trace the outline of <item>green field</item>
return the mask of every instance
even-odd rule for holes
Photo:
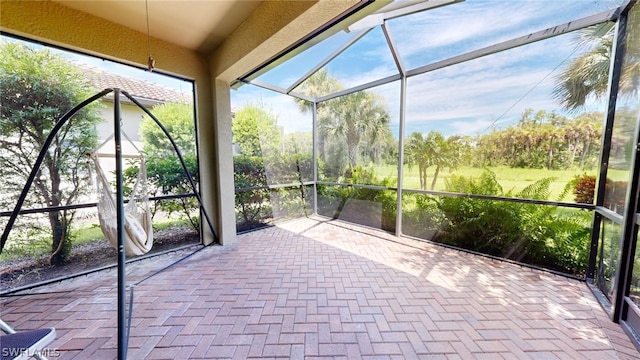
[[[494,172],[504,191],[518,192],[534,182],[546,178],[555,178],[550,187],[551,193],[550,200],[558,200],[568,182],[572,180],[575,176],[584,174],[597,175],[596,170],[587,171],[575,169],[569,170],[528,169],[520,168],[496,167],[490,168],[490,170]],[[446,169],[439,174],[434,190],[439,191],[444,191],[446,180],[453,175],[478,177],[484,170],[483,168],[465,167],[461,167],[452,172]],[[420,189],[420,184],[417,166],[411,167],[405,166],[403,172],[403,188],[408,189]],[[384,166],[375,166],[375,171],[378,177],[384,177],[397,178],[397,167],[390,165]],[[608,177],[616,181],[624,181],[628,180],[629,171],[617,170],[609,170]],[[430,190],[431,182],[433,179],[434,167],[428,169],[427,186]],[[571,194],[563,201],[573,201]]]
[[[38,235],[30,235],[22,231],[17,230],[12,233],[5,245],[5,251],[0,256],[0,263],[16,259],[27,257],[37,257],[47,255],[50,251],[51,241],[49,233],[46,230]],[[104,237],[101,229],[97,223],[92,224],[85,224],[71,229],[71,238],[74,246],[90,243],[97,241],[107,241]],[[187,222],[181,219],[167,218],[155,219],[153,225],[154,231],[161,231],[173,227],[184,226],[188,226]]]

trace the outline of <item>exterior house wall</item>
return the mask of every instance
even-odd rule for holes
[[[131,140],[141,144],[141,137],[138,131],[145,113],[135,105],[126,103],[121,103],[122,129]],[[100,110],[101,118],[105,120],[97,125],[96,128],[100,140],[104,140],[114,133],[114,125],[113,121],[114,117],[114,112],[113,103],[109,101],[104,101],[103,106]]]
[[[98,143],[103,146],[97,150],[98,158],[100,165],[104,171],[108,181],[112,182],[116,180],[114,173],[116,168],[113,156],[115,155],[115,143],[113,139],[106,141],[114,134],[114,109],[113,102],[109,101],[103,101],[102,106],[99,110],[103,122],[96,125],[96,130],[98,134]],[[144,112],[133,104],[121,103],[121,129],[131,141],[130,143],[123,135],[121,146],[124,165],[126,167],[128,158],[138,157],[143,146],[139,132],[139,128],[143,118]]]

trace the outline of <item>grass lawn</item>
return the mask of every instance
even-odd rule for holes
[[[8,261],[13,259],[32,256],[31,257],[42,256],[49,253],[51,244],[50,235],[45,232],[38,236],[32,237],[25,233],[19,234],[11,234],[4,248],[10,251],[4,251],[0,256],[0,262]],[[106,241],[101,229],[97,222],[93,224],[87,224],[77,227],[72,227],[71,232],[72,241],[74,246],[78,246],[99,241]],[[154,220],[153,225],[154,231],[161,231],[172,227],[188,225],[186,221],[173,218],[162,218]],[[11,249],[14,245],[18,248]]]
[[[98,240],[103,240],[104,236],[100,227],[98,224],[90,224],[92,225],[87,225],[77,228],[73,228],[71,231],[74,245],[77,245],[87,243]],[[188,225],[186,220],[180,220],[169,218],[165,219],[157,219],[153,221],[153,227],[154,231],[160,231],[175,226]]]
[[[511,191],[517,193],[534,182],[546,178],[552,178],[556,179],[551,183],[551,193],[550,200],[558,200],[568,182],[572,180],[575,176],[586,173],[590,175],[597,175],[596,170],[587,171],[575,169],[573,170],[558,170],[532,169],[501,167],[488,168],[495,173],[498,180],[505,192]],[[453,175],[457,175],[478,177],[484,170],[483,168],[461,167],[452,172],[447,169],[440,172],[434,190],[441,191],[445,191],[445,182]],[[419,189],[420,185],[417,165],[410,168],[406,165],[403,172],[403,188],[414,189]],[[395,178],[397,175],[397,168],[391,165],[375,166],[377,176]],[[627,180],[628,175],[628,171],[618,170],[609,170],[609,178],[618,181],[622,181]],[[435,168],[431,167],[427,172],[428,177],[426,185],[430,188]],[[563,201],[573,201],[573,196],[570,192]]]

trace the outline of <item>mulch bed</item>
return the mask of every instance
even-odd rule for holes
[[[16,288],[90,270],[117,263],[117,251],[105,240],[97,240],[92,242],[72,247],[72,255],[64,264],[53,266],[48,264],[48,257],[13,260],[2,264],[0,272],[0,293]],[[165,230],[154,232],[154,245],[149,254],[161,252],[186,245],[195,244],[200,242],[199,234],[191,229],[184,227],[174,227]]]

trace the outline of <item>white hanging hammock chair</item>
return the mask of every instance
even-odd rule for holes
[[[124,235],[125,255],[130,256],[142,255],[151,250],[153,243],[153,236],[152,219],[149,204],[145,158],[140,155],[140,165],[137,179],[131,193],[129,201],[124,206],[125,219],[124,228]],[[91,157],[94,162],[96,170],[96,184],[99,198],[98,205],[98,215],[101,229],[105,237],[114,248],[118,249],[117,209],[117,205],[109,182],[101,166],[97,156],[94,153]]]

